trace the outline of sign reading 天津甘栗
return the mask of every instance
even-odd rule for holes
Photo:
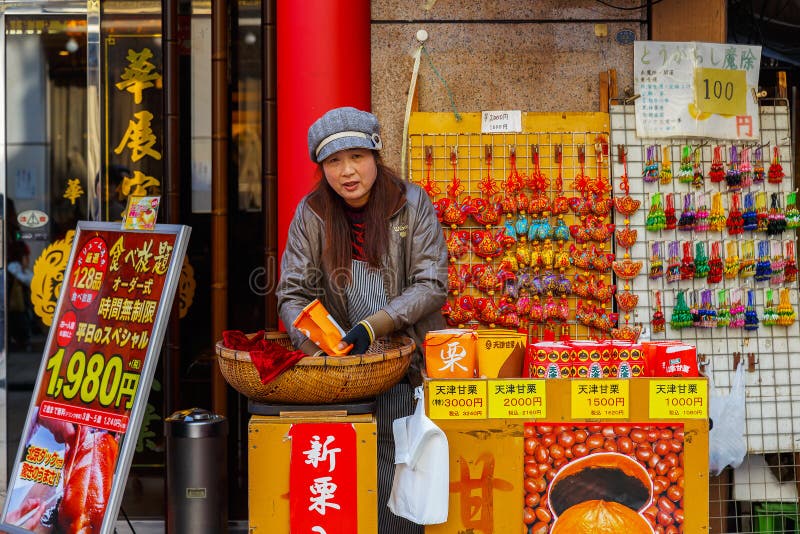
[[[635,103],[637,136],[646,138],[667,137],[708,137],[722,139],[759,139],[759,115],[756,95],[760,65],[761,46],[685,42],[637,41],[634,45],[634,90],[639,96]]]
[[[18,533],[43,531],[63,533],[94,532],[104,534],[112,533],[145,408],[191,229],[177,225],[158,225],[150,232],[121,230],[119,223],[79,222],[38,375],[12,474],[0,523],[0,531]]]

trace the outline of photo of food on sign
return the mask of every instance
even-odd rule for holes
[[[147,196],[139,197],[131,196],[128,200],[128,205],[125,211],[125,218],[123,224],[123,229],[140,230],[153,230],[155,227],[160,199],[158,196]]]
[[[529,423],[525,425],[525,483],[524,524],[528,534],[568,534],[601,532],[605,534],[651,534],[657,531],[683,532],[684,464],[684,424],[603,424],[553,425]]]
[[[136,440],[137,427],[129,427],[134,401],[139,397],[140,381],[149,349],[176,239],[175,234],[128,232],[104,229],[82,231],[77,237],[70,265],[64,276],[62,292],[43,360],[43,371],[33,395],[33,401],[17,463],[9,484],[8,501],[3,522],[32,532],[68,534],[101,531],[115,480],[120,454],[128,439]]]
[[[109,496],[115,466],[118,454],[118,434],[88,426],[71,423],[45,416],[40,411],[29,437],[19,476],[22,481],[11,496],[10,512],[6,518],[7,523],[38,533],[96,532],[100,530]]]

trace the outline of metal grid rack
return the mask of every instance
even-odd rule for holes
[[[746,373],[746,436],[749,453],[743,465],[711,479],[711,532],[763,532],[772,525],[770,532],[799,532],[800,524],[781,508],[792,509],[798,502],[800,435],[800,373],[797,348],[800,344],[800,327],[796,321],[789,327],[760,325],[754,332],[738,328],[672,328],[669,323],[678,290],[692,292],[709,287],[703,278],[669,283],[663,278],[653,280],[648,277],[652,241],[705,242],[708,255],[713,241],[722,241],[723,259],[727,242],[734,242],[741,252],[745,240],[768,240],[785,245],[786,241],[796,242],[795,230],[786,230],[782,235],[768,238],[759,232],[746,232],[742,235],[729,236],[727,232],[690,232],[674,230],[648,231],[645,226],[653,192],[676,193],[676,214],[680,216],[683,194],[698,190],[674,177],[670,184],[646,183],[642,178],[649,146],[669,146],[673,169],[677,170],[681,160],[681,146],[699,147],[703,169],[707,175],[712,161],[714,146],[730,147],[731,141],[708,139],[641,139],[636,136],[634,106],[613,103],[610,109],[612,158],[611,175],[616,188],[625,169],[619,160],[617,146],[622,144],[627,151],[627,171],[630,181],[630,195],[642,201],[642,207],[630,218],[631,226],[639,231],[639,242],[630,250],[632,259],[644,262],[642,273],[633,281],[632,288],[639,296],[638,308],[633,312],[633,320],[649,325],[653,311],[655,291],[661,291],[663,312],[667,321],[666,332],[652,335],[652,339],[679,339],[696,345],[700,361],[718,389],[724,392],[730,388],[736,360],[743,357],[748,368]],[[785,208],[786,194],[793,190],[789,108],[786,100],[763,101],[760,108],[761,144],[765,146],[764,163],[768,168],[772,147],[778,146],[785,177],[780,184],[763,183],[747,190],[778,193]],[[763,317],[766,288],[789,287],[791,304],[796,311],[798,304],[797,283],[775,285],[737,277],[714,285],[714,289],[755,289],[757,315]],[[727,216],[732,198],[725,183],[712,183],[705,179],[701,192],[722,192]],[[666,246],[662,246],[664,265],[668,263]],[[723,162],[728,161],[723,150]]]
[[[607,150],[608,132],[528,132],[515,134],[445,133],[429,134],[410,134],[409,139],[409,159],[408,172],[410,181],[424,187],[429,180],[436,192],[433,198],[434,202],[447,197],[447,191],[453,180],[454,172],[464,189],[459,196],[460,201],[482,196],[479,184],[488,176],[495,180],[502,194],[504,182],[512,171],[512,152],[516,155],[516,169],[520,175],[529,176],[535,170],[533,153],[538,150],[540,171],[550,180],[545,192],[551,200],[557,196],[558,165],[556,155],[561,150],[561,174],[563,195],[567,197],[576,196],[575,177],[581,171],[593,178],[600,176],[608,180],[608,157],[597,157]],[[588,338],[593,331],[575,320],[575,311],[578,298],[572,294],[568,298],[571,313],[565,327],[572,338]],[[457,262],[458,266],[485,263],[470,247],[469,252]],[[472,232],[485,229],[470,217],[457,229]],[[532,323],[529,328],[529,336],[540,338],[543,334],[543,326]],[[577,224],[578,218],[571,211],[563,216],[566,226]],[[469,283],[462,295],[486,296]],[[594,243],[599,251],[611,252],[613,239],[605,243]],[[607,284],[612,281],[609,273],[597,278]],[[572,280],[577,271],[572,268],[563,274]],[[443,228],[446,239],[452,230],[444,223]],[[491,230],[495,232],[503,227],[503,219]],[[584,165],[582,170],[579,155],[582,151],[584,155]],[[560,325],[549,325],[561,335]],[[496,268],[501,259],[496,257],[492,262]],[[610,311],[611,301],[604,306]],[[550,216],[551,225],[557,219]],[[455,169],[452,163],[455,154]]]

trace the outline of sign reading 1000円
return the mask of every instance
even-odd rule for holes
[[[112,533],[161,346],[190,232],[187,226],[159,225],[151,232],[121,230],[118,223],[79,222],[66,272],[10,481],[0,529],[7,532]]]

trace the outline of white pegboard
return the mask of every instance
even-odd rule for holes
[[[690,292],[712,288],[713,304],[717,304],[717,290],[741,288],[746,305],[746,289],[754,289],[759,320],[763,318],[766,288],[773,287],[776,306],[780,287],[789,287],[791,304],[797,311],[798,299],[797,283],[773,285],[769,282],[755,282],[753,278],[724,279],[719,284],[708,284],[705,279],[683,280],[669,283],[664,277],[654,280],[649,278],[651,243],[660,241],[665,267],[668,262],[668,243],[674,241],[695,243],[700,240],[706,243],[706,253],[710,258],[712,241],[721,241],[723,261],[727,242],[735,242],[741,251],[744,242],[753,240],[757,255],[758,240],[780,241],[785,252],[785,241],[796,241],[795,230],[786,230],[780,236],[769,237],[763,232],[746,232],[737,236],[730,236],[727,231],[690,232],[675,230],[648,231],[645,225],[653,193],[675,193],[676,216],[680,218],[683,195],[692,192],[709,193],[709,206],[712,193],[721,191],[727,216],[732,198],[725,183],[713,183],[706,177],[701,188],[679,181],[675,175],[680,165],[682,148],[686,145],[699,147],[704,174],[708,175],[715,145],[723,146],[723,162],[727,164],[730,142],[711,139],[641,139],[636,136],[633,105],[611,105],[610,112],[611,173],[615,194],[619,194],[619,185],[624,169],[618,158],[618,145],[623,145],[627,151],[627,168],[631,196],[641,201],[641,207],[630,219],[631,228],[638,230],[638,241],[630,251],[632,259],[644,263],[641,274],[632,281],[632,290],[639,295],[638,306],[631,316],[632,321],[649,325],[653,311],[655,290],[661,291],[663,312],[667,322],[665,332],[652,335],[652,339],[679,339],[696,345],[699,354],[707,355],[709,372],[718,388],[728,389],[733,373],[733,353],[741,353],[746,362],[748,352],[755,355],[753,371],[746,373],[747,447],[752,453],[800,450],[800,348],[800,326],[796,321],[790,326],[764,326],[760,321],[758,330],[748,332],[741,328],[690,328],[673,329],[669,323],[678,291],[685,290],[688,304]],[[789,109],[785,101],[775,101],[760,107],[764,168],[768,169],[773,147],[778,146],[785,176],[781,184],[762,183],[742,190],[755,192],[778,193],[785,209],[786,194],[793,190]],[[648,146],[657,146],[657,156],[661,161],[661,146],[668,146],[674,177],[667,185],[642,180]]]

